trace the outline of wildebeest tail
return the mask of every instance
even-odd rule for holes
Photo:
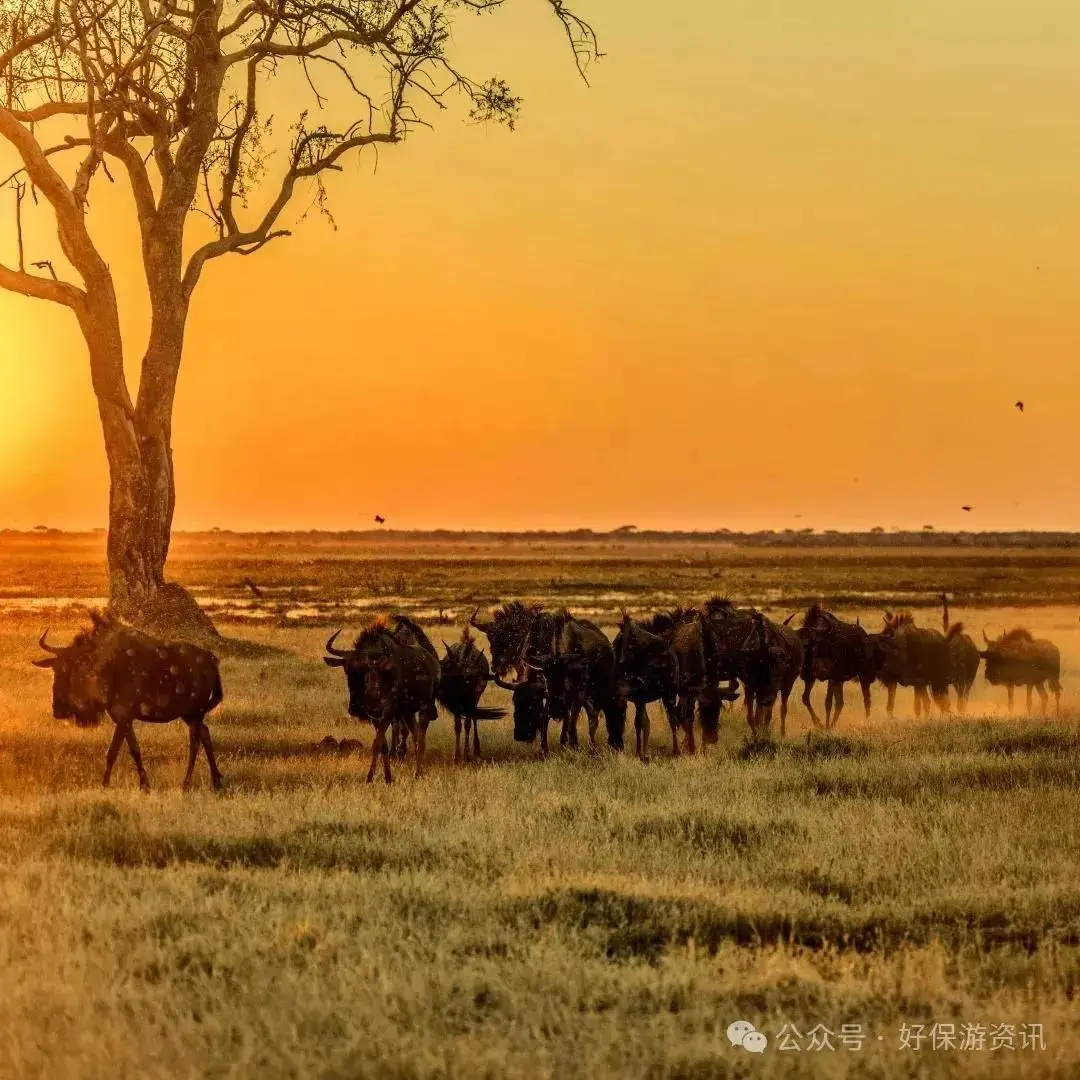
[[[719,696],[706,690],[698,699],[698,717],[702,733],[703,741],[708,744],[715,744],[718,740],[721,713],[722,709],[722,701]]]
[[[613,749],[620,751],[624,749],[625,737],[626,713],[625,706],[621,707],[616,695],[612,694],[603,709],[608,745]]]
[[[209,711],[217,707],[223,700],[224,694],[220,675],[220,671],[215,664],[214,680],[212,688],[211,701],[208,710]]]

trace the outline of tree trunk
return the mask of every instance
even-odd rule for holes
[[[165,573],[175,506],[175,492],[171,438],[171,419],[176,380],[182,355],[187,306],[178,286],[168,290],[162,263],[176,260],[161,258],[147,260],[151,289],[152,318],[151,333],[142,368],[137,405],[133,409],[125,388],[119,400],[109,379],[95,385],[110,471],[109,527],[107,553],[110,581],[109,608],[130,622],[160,637],[207,643],[221,639],[211,621],[182,586],[166,581]],[[92,355],[113,351],[108,340],[93,324],[85,328]],[[102,357],[102,365],[114,369],[117,361]],[[167,255],[164,244],[155,246],[157,256]]]

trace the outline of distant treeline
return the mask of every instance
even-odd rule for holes
[[[882,527],[866,531],[792,529],[743,532],[726,529],[703,531],[636,530],[625,527],[607,532],[589,529],[498,531],[434,529],[430,530],[367,529],[363,530],[287,530],[241,531],[217,528],[198,531],[175,531],[174,536],[188,540],[219,538],[275,540],[304,540],[327,543],[430,542],[455,543],[618,543],[622,544],[703,543],[751,548],[796,546],[801,547],[945,548],[949,546],[987,548],[1080,548],[1080,533],[1061,531],[938,531],[930,529],[885,531]],[[0,529],[0,538],[102,536],[103,528],[87,532],[72,532],[40,526],[33,530]]]

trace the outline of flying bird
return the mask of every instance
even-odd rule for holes
[[[969,505],[965,505],[961,507],[961,509],[966,512],[970,512],[973,508],[973,507]]]
[[[385,523],[385,518],[377,514],[376,514],[374,518],[375,522],[379,524]]]
[[[1022,400],[1018,400],[1015,404],[1015,408],[1017,408],[1020,412],[1024,412],[1024,403]]]

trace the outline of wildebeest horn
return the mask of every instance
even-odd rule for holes
[[[488,680],[493,682],[498,686],[503,689],[513,692],[519,687],[525,684],[527,680],[523,680],[516,682],[509,682],[495,675],[489,675]]]
[[[494,620],[489,618],[482,621],[477,620],[480,609],[478,605],[470,617],[469,622],[475,628],[486,634],[492,625]]]
[[[62,651],[61,649],[50,646],[46,640],[49,631],[48,627],[39,640],[39,646],[43,651],[51,653],[58,656]]]
[[[334,643],[341,632],[340,627],[328,640],[325,647],[326,652],[330,655],[338,657],[345,657],[349,654],[344,650],[338,649],[334,647]]]
[[[783,625],[788,626],[797,613],[798,612],[792,612],[784,621]]]
[[[992,644],[991,640],[986,633],[985,626],[982,630],[982,634],[984,638],[985,643],[988,645]]]

